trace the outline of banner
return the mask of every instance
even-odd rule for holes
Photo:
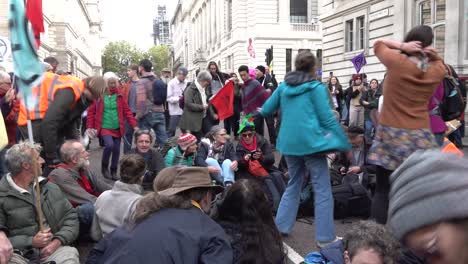
[[[214,106],[217,111],[218,116],[220,121],[228,118],[232,116],[234,113],[234,85],[232,81],[229,81],[217,94],[210,99],[210,103]]]
[[[363,66],[367,64],[367,62],[364,53],[362,53],[356,56],[351,60],[355,68],[357,73],[359,73]]]

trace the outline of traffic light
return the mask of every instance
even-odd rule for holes
[[[271,46],[271,48],[266,49],[265,56],[265,61],[267,66],[271,66],[270,65],[273,60],[273,46]]]

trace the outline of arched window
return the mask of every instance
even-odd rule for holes
[[[433,28],[434,34],[434,38],[433,45],[437,50],[440,56],[444,59],[445,45],[445,32],[446,4],[446,0],[425,0],[423,1],[417,1],[418,19],[418,24],[423,25],[427,25]]]

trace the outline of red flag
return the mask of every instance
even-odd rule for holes
[[[44,23],[42,5],[42,0],[27,0],[26,5],[26,15],[32,26],[34,36],[36,41],[37,47],[38,49],[40,45],[40,33],[44,32]]]
[[[219,120],[223,120],[228,118],[234,114],[234,86],[232,81],[229,81],[215,96],[210,99],[210,103],[215,107],[218,113]]]

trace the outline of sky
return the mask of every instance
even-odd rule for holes
[[[141,49],[146,50],[153,45],[152,28],[153,19],[156,17],[158,5],[166,5],[167,11],[167,16],[169,20],[171,19],[175,10],[178,0],[100,0],[100,8],[103,24],[103,36],[105,43],[111,41],[126,40],[135,45]]]

